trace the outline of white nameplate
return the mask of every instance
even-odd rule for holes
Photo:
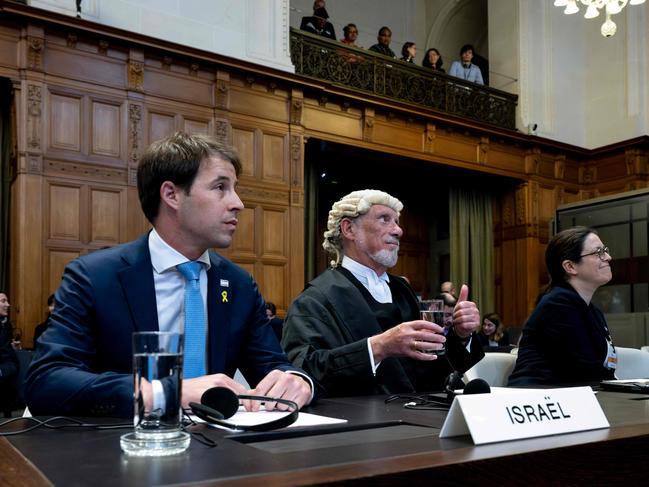
[[[510,389],[502,393],[494,392],[487,394],[459,395],[455,397],[440,433],[440,438],[470,434],[475,444],[481,444],[604,428],[610,426],[591,388],[587,387],[552,389]]]

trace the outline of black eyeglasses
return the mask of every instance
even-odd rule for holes
[[[597,255],[599,259],[603,261],[606,260],[606,256],[611,256],[609,247],[605,246],[606,247],[602,247],[598,248],[591,252],[584,254],[580,255],[580,257],[583,257],[593,255]]]

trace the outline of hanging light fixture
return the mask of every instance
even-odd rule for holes
[[[579,3],[586,7],[585,18],[590,19],[599,16],[600,10],[604,9],[606,14],[606,19],[601,28],[601,32],[604,37],[611,37],[616,33],[617,25],[612,21],[611,17],[621,12],[624,7],[628,4],[633,5],[639,5],[645,3],[645,0],[554,0],[554,6],[561,7],[565,7],[564,14],[569,15],[574,14],[579,12]]]

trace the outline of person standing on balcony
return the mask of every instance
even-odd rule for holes
[[[467,44],[461,47],[460,54],[461,61],[454,61],[448,74],[480,85],[484,85],[484,83],[481,71],[479,67],[471,62],[473,58],[474,50],[473,46],[471,44]]]
[[[395,53],[390,49],[390,45],[392,33],[390,29],[386,26],[384,26],[379,30],[377,38],[378,43],[371,46],[369,49],[370,50],[375,52],[389,57],[396,58]]]
[[[325,8],[325,0],[318,0],[314,2],[314,10],[312,16],[306,16],[302,18],[300,29],[307,32],[329,38],[329,39],[336,40],[335,30],[332,24],[328,21],[329,15]]]

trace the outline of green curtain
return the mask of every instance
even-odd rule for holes
[[[470,299],[477,304],[482,314],[495,311],[494,295],[493,232],[492,195],[479,190],[451,188],[449,194],[450,242],[451,266],[451,279],[455,284],[458,294],[462,283],[468,284],[470,291]]]
[[[6,78],[0,78],[0,289],[8,293],[9,275],[9,241],[10,187],[13,174],[11,155],[11,109],[12,85],[10,80]]]

